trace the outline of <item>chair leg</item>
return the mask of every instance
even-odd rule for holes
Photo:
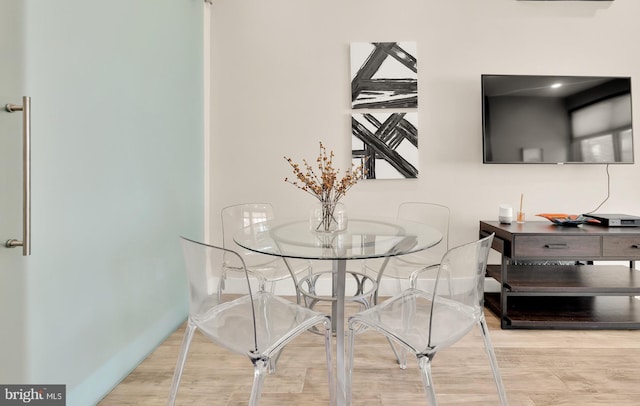
[[[479,321],[479,325],[482,335],[484,342],[485,347],[490,363],[500,400],[500,404],[504,406],[508,405],[506,394],[500,372],[498,366],[497,361],[491,340],[489,334],[488,328],[485,320],[483,316]]]
[[[333,370],[332,351],[332,326],[331,322],[328,318],[324,323],[325,329],[325,347],[327,367],[328,375],[328,379],[330,398],[330,405],[333,406],[337,405],[336,396],[336,390],[335,375]]]
[[[399,365],[402,370],[406,369],[407,364],[406,363],[406,348],[402,346],[400,346],[398,350],[393,342],[388,336],[387,340],[396,358]]]
[[[181,347],[174,373],[167,406],[171,406],[174,405],[181,377],[191,342],[195,332],[196,326],[189,320],[188,320],[186,329],[181,346]]]
[[[255,360],[254,367],[254,377],[252,389],[250,398],[249,402],[249,406],[258,406],[260,401],[264,380],[266,376],[268,365],[270,361],[260,360]]]
[[[347,368],[345,380],[345,392],[346,405],[351,405],[352,395],[352,379],[354,363],[354,352],[355,332],[353,324],[349,323],[347,341],[347,355],[346,360],[347,364]],[[337,389],[342,390],[342,387]]]
[[[418,357],[419,370],[420,369],[426,396],[427,396],[428,405],[432,406],[436,406],[437,402],[434,388],[431,370],[431,361],[434,355],[424,355]]]
[[[402,309],[403,330],[407,331],[409,327],[409,321],[413,316],[415,312],[415,299],[411,296],[405,299],[405,304]],[[407,350],[404,346],[400,346],[398,350],[391,339],[387,337],[387,340],[389,343],[400,367],[402,370],[406,369],[407,364],[406,357]]]
[[[284,348],[282,348],[273,355],[269,360],[268,366],[268,370],[269,374],[275,374],[276,372],[277,363],[281,355]]]

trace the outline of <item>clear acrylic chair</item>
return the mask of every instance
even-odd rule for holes
[[[331,322],[330,317],[251,286],[254,277],[248,273],[242,257],[234,251],[201,243],[181,237],[189,288],[189,313],[186,328],[173,378],[168,405],[174,404],[188,352],[194,334],[197,329],[214,343],[235,353],[246,355],[254,366],[254,376],[249,405],[258,405],[266,372],[275,372],[275,362],[286,345],[296,337],[313,327],[323,324],[330,400],[331,404],[335,404],[335,385],[332,365]]]
[[[431,406],[437,404],[431,369],[431,363],[436,353],[452,345],[469,333],[475,325],[479,326],[498,391],[501,405],[507,405],[506,396],[500,373],[483,312],[484,290],[484,279],[488,255],[494,234],[474,242],[453,248],[445,254],[438,269],[433,293],[411,288],[371,308],[349,318],[348,327],[347,360],[348,364],[347,379],[347,405],[351,399],[351,385],[354,366],[355,331],[364,328],[374,329],[416,356],[428,402]]]
[[[243,203],[222,208],[221,215],[223,234],[223,247],[235,251],[241,255],[249,272],[255,274],[261,281],[261,289],[265,290],[268,283],[273,294],[276,282],[291,278],[300,304],[300,297],[297,288],[298,284],[297,276],[308,271],[309,265],[308,261],[293,260],[261,254],[239,247],[234,241],[235,234],[245,227],[260,227],[261,223],[275,219],[273,206],[268,203]]]
[[[426,250],[406,255],[390,257],[383,260],[369,261],[367,265],[368,272],[376,274],[376,282],[379,287],[383,278],[390,279],[397,281],[399,287],[397,291],[401,291],[401,282],[417,281],[417,275],[423,272],[425,268],[437,268],[443,255],[448,251],[450,211],[448,207],[437,203],[421,202],[403,202],[398,207],[396,215],[398,219],[408,220],[428,225],[438,230],[442,236],[440,243]],[[378,303],[379,290],[375,292],[374,303]]]

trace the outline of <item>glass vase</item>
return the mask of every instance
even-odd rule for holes
[[[310,230],[319,233],[332,233],[342,231],[347,228],[347,218],[345,208],[342,203],[332,203],[320,202],[311,211],[309,221]]]

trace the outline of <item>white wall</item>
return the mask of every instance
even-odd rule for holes
[[[318,140],[335,150],[340,168],[346,168],[350,161],[350,89],[349,46],[351,42],[374,41],[418,41],[420,172],[418,180],[361,181],[343,200],[352,216],[359,214],[393,214],[396,203],[408,200],[436,201],[450,206],[453,214],[451,244],[476,239],[479,219],[497,219],[499,203],[519,204],[520,194],[524,193],[524,208],[530,220],[539,212],[583,213],[595,209],[607,195],[606,166],[502,165],[482,165],[480,75],[484,73],[505,74],[559,74],[632,76],[633,96],[640,99],[640,54],[635,50],[640,33],[638,0],[617,0],[609,2],[573,1],[459,0],[407,0],[397,1],[363,0],[313,2],[294,0],[219,1],[212,5],[212,71],[210,221],[212,240],[221,242],[219,212],[223,206],[246,201],[271,201],[280,215],[305,215],[314,199],[283,181],[291,172],[283,157],[316,159]],[[611,197],[599,211],[639,214],[640,174],[637,164],[611,166]],[[640,163],[640,139],[636,138],[636,162]],[[640,101],[634,103],[634,117],[640,118]]]

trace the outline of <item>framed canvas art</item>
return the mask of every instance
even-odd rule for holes
[[[397,112],[395,113],[366,113],[352,114],[352,161],[357,166],[362,164],[365,171],[364,179],[395,179],[418,178],[418,149],[417,112]]]
[[[360,109],[407,108],[416,108],[418,104],[416,42],[370,42],[368,43],[351,43],[351,75],[352,109]]]

